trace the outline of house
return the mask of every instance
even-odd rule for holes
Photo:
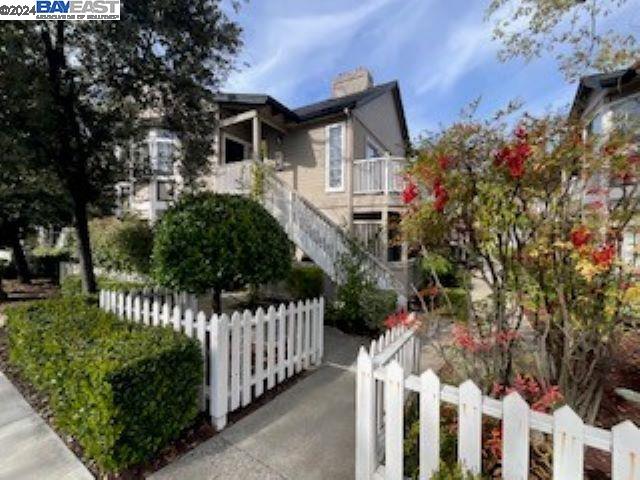
[[[407,277],[409,260],[406,247],[396,241],[399,219],[405,207],[399,194],[402,188],[402,173],[407,164],[408,132],[398,82],[374,85],[370,71],[360,68],[340,75],[332,81],[330,98],[308,105],[292,109],[267,94],[221,93],[215,97],[212,126],[216,129],[210,173],[201,178],[207,188],[217,192],[243,193],[246,189],[247,176],[253,162],[262,162],[273,170],[279,179],[339,228],[360,239],[379,259]],[[150,171],[143,182],[137,180],[134,172],[130,181],[118,184],[120,211],[131,210],[152,221],[157,220],[170,204],[180,183],[174,163],[179,147],[179,140],[170,131],[151,127],[145,140],[129,147],[131,165],[149,165]]]
[[[615,129],[636,129],[640,133],[640,72],[640,60],[629,68],[608,73],[590,75],[580,79],[577,91],[570,113],[571,118],[582,120],[586,126],[584,132],[585,137],[594,136],[605,137]],[[610,179],[604,174],[595,182],[599,185],[591,185],[591,191],[596,192],[587,195],[586,202],[596,201],[609,202],[619,198],[625,181],[617,179]],[[640,227],[636,222],[623,233],[621,248],[622,257],[628,262],[636,267],[640,267]],[[626,181],[637,182],[635,178]],[[604,194],[608,198],[601,198]]]

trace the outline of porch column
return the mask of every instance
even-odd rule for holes
[[[252,142],[252,157],[254,161],[259,162],[261,159],[261,129],[261,122],[257,112],[256,113],[252,120],[252,135],[253,133]]]
[[[381,254],[382,256],[381,261],[388,262],[389,233],[389,218],[388,203],[383,206],[381,214],[382,225],[381,238]]]

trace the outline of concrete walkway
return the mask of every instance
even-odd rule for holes
[[[94,479],[90,473],[46,423],[31,407],[4,374],[0,371],[0,480],[71,480]]]
[[[333,328],[325,327],[325,364],[262,407],[155,474],[151,478],[158,480],[179,479],[205,480],[247,479],[334,480],[354,478],[355,424],[355,376],[352,369],[359,348],[366,340],[344,334]]]
[[[243,479],[329,480],[354,479],[355,466],[355,360],[361,344],[369,345],[369,340],[347,335],[331,327],[325,327],[325,358],[322,366],[265,405],[224,430],[216,436],[153,475],[153,480],[220,480]],[[422,369],[432,368],[437,371],[443,364],[435,349],[428,344],[423,346],[421,358]]]

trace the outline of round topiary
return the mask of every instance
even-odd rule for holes
[[[154,281],[165,287],[200,293],[213,289],[214,295],[214,310],[219,311],[221,290],[230,290],[249,285],[257,285],[286,278],[291,268],[292,246],[278,222],[257,202],[245,197],[204,192],[185,196],[164,214],[156,230],[152,260]]]

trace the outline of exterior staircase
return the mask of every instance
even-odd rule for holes
[[[396,291],[400,305],[406,305],[407,297],[406,287],[386,264],[352,240],[342,228],[330,219],[326,215],[267,168],[260,164],[254,165],[249,160],[219,170],[216,174],[221,181],[216,183],[216,191],[228,193],[249,193],[254,180],[254,168],[260,169],[263,184],[259,188],[263,205],[280,224],[292,242],[299,248],[334,281],[338,280],[337,266],[342,256],[351,252],[353,248],[360,249],[365,262],[362,266],[374,280],[379,289]]]

